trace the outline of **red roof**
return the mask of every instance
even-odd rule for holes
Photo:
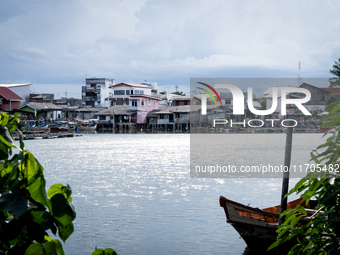
[[[115,85],[113,85],[108,88],[119,87],[126,86],[131,87],[135,87],[146,88],[150,88],[150,86],[139,84],[127,83],[123,82]]]
[[[340,95],[340,88],[322,88],[322,89],[327,91],[336,95]]]
[[[2,97],[6,99],[6,100],[15,101],[24,101],[24,99],[9,89],[10,88],[4,87],[0,87],[0,97]]]

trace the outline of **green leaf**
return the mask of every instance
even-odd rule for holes
[[[104,251],[104,254],[107,255],[118,255],[114,250],[110,248],[106,248]]]
[[[334,107],[338,105],[338,103],[333,103],[329,105],[325,108],[325,111],[329,111],[327,112],[331,111]]]
[[[28,200],[23,196],[18,188],[14,188],[3,193],[0,198],[0,209],[4,211],[8,212],[12,214],[17,218],[23,214],[29,209],[28,206]]]
[[[320,125],[320,127],[326,127],[339,126],[340,122],[340,119],[335,119],[329,122],[326,122]]]
[[[69,225],[64,226],[56,220],[57,225],[58,229],[59,237],[65,242],[74,231],[74,227],[72,223],[68,224]]]
[[[58,254],[61,255],[65,255],[61,242],[57,239],[55,239],[52,241],[56,243],[56,249]]]
[[[72,204],[67,201],[63,194],[56,194],[51,198],[52,208],[52,212],[55,218],[64,226],[68,225],[70,223],[76,218],[76,213],[74,208]]]
[[[36,179],[34,183],[33,183],[29,186],[27,188],[29,191],[33,199],[37,202],[47,206],[51,210],[50,206],[49,205],[49,201],[47,200],[45,188],[46,184],[46,182],[42,174],[40,177]]]
[[[48,189],[48,190],[47,194],[50,199],[55,195],[58,194],[64,194],[63,190],[62,189],[62,188],[64,185],[60,183],[58,183],[53,185]],[[67,198],[66,196],[65,198]]]
[[[299,216],[295,216],[295,217],[291,219],[290,226],[293,227],[297,224],[300,219],[306,215],[301,215]]]
[[[57,247],[56,243],[52,241],[53,242],[48,242],[43,245],[43,250],[46,252],[44,253],[51,254],[56,254],[56,247]]]
[[[58,183],[53,185],[52,185],[49,189],[47,193],[49,198],[51,199],[54,195],[59,194],[63,194],[65,197],[69,202],[72,202],[71,196],[72,192],[71,188],[67,183],[67,186],[62,185],[64,184]]]
[[[334,106],[330,112],[330,114],[331,114],[335,112],[340,110],[340,104],[338,104]]]
[[[8,146],[13,148],[17,148],[17,147],[14,140],[11,135],[7,128],[8,127],[2,126],[0,126],[0,140],[5,144]]]
[[[286,235],[285,237],[281,238],[273,243],[267,250],[268,251],[280,245],[288,240],[288,238]]]
[[[104,252],[104,250],[102,249],[96,249],[95,251],[90,254],[93,255],[105,255]]]
[[[43,246],[39,243],[33,243],[35,244],[31,244],[28,248],[25,253],[25,255],[44,255],[44,253]]]

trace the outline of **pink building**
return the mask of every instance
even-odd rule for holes
[[[128,109],[131,110],[136,110],[136,116],[132,116],[132,121],[133,121],[139,124],[147,124],[147,122],[146,117],[149,112],[158,108],[160,98],[155,97],[146,95],[131,95],[129,104]]]
[[[113,103],[113,105],[126,105],[129,112],[135,111],[135,113],[131,115],[131,121],[132,121],[138,124],[147,124],[147,120],[146,117],[149,112],[159,107],[159,102],[160,98],[155,96],[151,94],[152,87],[149,85],[136,84],[128,83],[120,83],[110,87],[113,91],[113,96],[109,98]]]

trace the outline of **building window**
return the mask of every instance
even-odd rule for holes
[[[106,116],[99,116],[99,120],[106,120]]]
[[[88,97],[98,96],[95,94],[97,93],[92,92],[87,92],[84,94]]]
[[[125,90],[115,90],[114,93],[114,95],[125,95]]]
[[[151,99],[148,99],[148,104],[150,107],[151,103]]]
[[[115,103],[117,104],[115,105],[123,105],[123,101],[119,101]]]
[[[144,94],[144,91],[142,90],[140,90],[140,94]]]
[[[144,101],[146,100],[142,99],[141,102],[141,106],[144,106]]]
[[[188,105],[188,101],[184,101],[184,105]]]
[[[160,119],[165,119],[165,115],[164,114],[160,114]]]
[[[135,94],[134,93],[133,89],[132,91],[131,89],[131,95]]]
[[[130,95],[130,90],[126,90],[126,95]]]
[[[156,100],[154,100],[154,106],[156,106]]]
[[[91,84],[92,89],[93,88],[96,88],[96,84]]]
[[[231,104],[231,99],[226,99],[225,102],[226,105]]]
[[[137,106],[137,102],[139,101],[134,99],[130,101],[132,101],[132,106],[138,107]]]
[[[131,118],[136,118],[137,117],[136,113],[135,113],[131,115]]]
[[[94,106],[94,101],[87,101],[84,103],[88,106]]]

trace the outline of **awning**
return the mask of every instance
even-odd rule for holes
[[[22,108],[19,110],[21,111],[33,113],[35,113],[35,110],[29,107],[26,106]]]

